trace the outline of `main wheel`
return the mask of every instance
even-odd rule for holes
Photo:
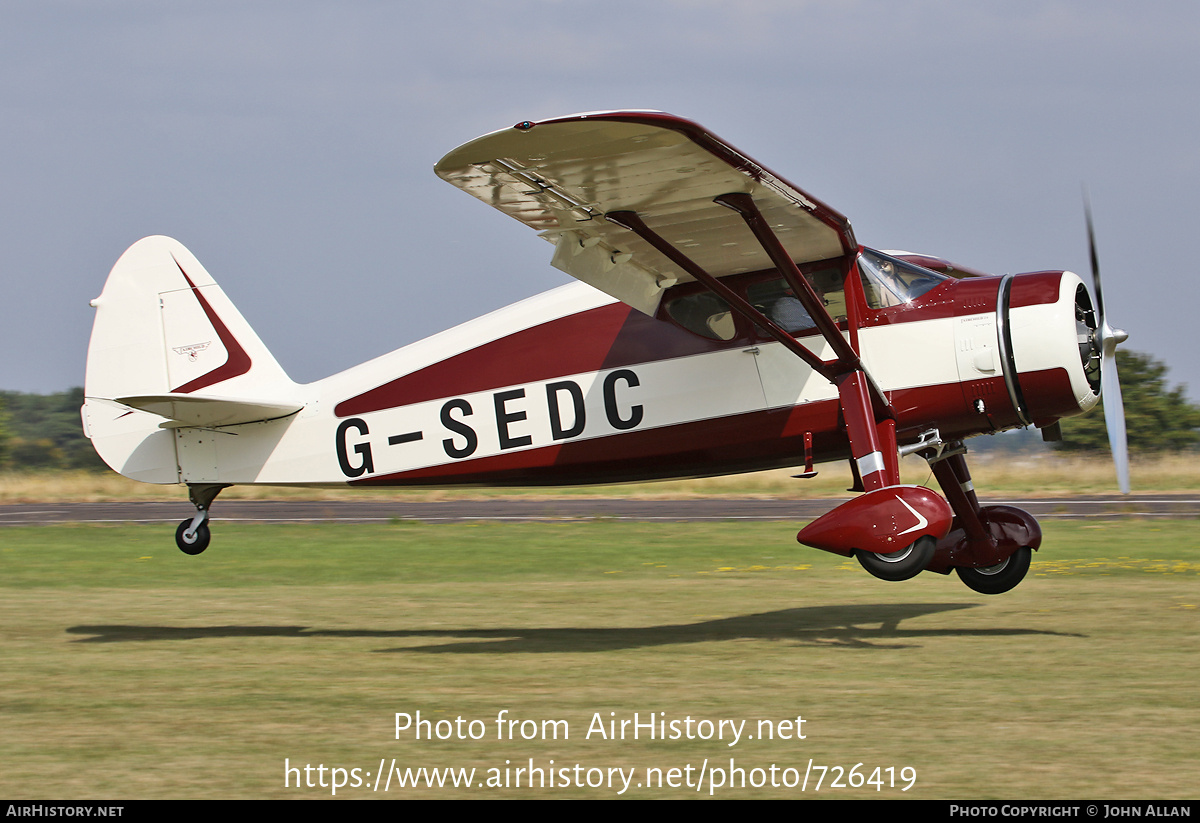
[[[893,553],[883,554],[859,550],[855,553],[859,562],[869,573],[878,578],[890,581],[902,581],[914,577],[926,568],[933,558],[936,551],[937,542],[934,537],[928,535],[920,538],[908,547]]]
[[[1022,581],[1030,567],[1032,552],[1029,547],[1021,547],[1000,563],[993,566],[976,568],[966,567],[956,567],[956,572],[965,585],[977,592],[985,594],[999,594],[1011,590]]]
[[[206,522],[198,526],[190,541],[186,535],[193,520],[189,518],[182,521],[177,529],[175,538],[179,549],[189,555],[197,555],[203,552],[208,547],[211,537],[209,526]]]

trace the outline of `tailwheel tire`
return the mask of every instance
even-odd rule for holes
[[[197,527],[195,533],[189,541],[186,533],[191,525],[192,519],[188,518],[182,521],[177,529],[175,538],[178,548],[187,555],[199,555],[208,547],[211,537],[210,529],[206,521]]]
[[[1021,547],[1000,563],[993,566],[976,568],[966,567],[956,567],[956,572],[964,584],[975,591],[984,594],[999,594],[1011,590],[1023,580],[1030,566],[1032,553],[1029,547]]]
[[[928,535],[920,538],[906,548],[892,553],[884,554],[859,550],[855,554],[861,565],[871,574],[880,579],[891,581],[902,581],[914,577],[926,568],[933,558],[936,551],[937,541]]]

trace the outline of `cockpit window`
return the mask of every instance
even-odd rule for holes
[[[749,285],[746,293],[748,301],[789,333],[794,334],[817,327],[815,323],[785,279],[780,278]],[[835,323],[846,319],[846,306],[842,275],[840,270],[836,268],[811,270],[803,275]]]
[[[790,334],[795,334],[804,330],[814,328],[815,324],[810,316],[784,279],[780,278],[751,285],[746,290],[747,301]]]
[[[710,339],[727,341],[733,339],[737,334],[736,324],[729,306],[723,298],[709,292],[699,292],[676,298],[667,303],[666,311],[673,320],[688,330]]]
[[[868,306],[873,310],[906,304],[936,287],[949,278],[924,268],[865,248],[858,258],[858,266]]]
[[[726,284],[740,292],[746,301],[787,332],[795,335],[814,330],[817,326],[784,277],[762,279],[760,275],[753,275],[748,278],[728,278]],[[689,331],[713,340],[729,341],[747,332],[745,322],[740,331],[735,316],[724,299],[708,291],[695,291],[664,301],[665,312],[673,321]],[[835,323],[846,319],[846,301],[842,269],[834,267],[808,269],[803,275]]]

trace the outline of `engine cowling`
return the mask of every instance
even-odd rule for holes
[[[1033,273],[1005,276],[999,287],[997,313],[999,353],[1009,399],[1021,424],[1044,427],[1060,419],[1087,412],[1098,403],[1100,395],[1100,361],[1092,343],[1096,326],[1096,316],[1087,288],[1077,274],[1065,271]]]

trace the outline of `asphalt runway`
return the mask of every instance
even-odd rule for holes
[[[429,522],[510,521],[552,521],[601,518],[642,521],[748,521],[813,520],[847,498],[796,500],[733,498],[712,499],[652,500],[587,498],[522,499],[521,498],[426,502],[373,500],[355,501],[217,501],[212,510],[213,522],[330,522],[369,523],[405,519]],[[1105,495],[1015,500],[985,499],[983,505],[1003,504],[1019,506],[1040,520],[1059,519],[1183,518],[1200,517],[1200,494],[1150,494],[1146,495]],[[0,526],[39,525],[68,522],[113,523],[175,523],[196,513],[186,499],[172,502],[69,503],[0,505]]]

